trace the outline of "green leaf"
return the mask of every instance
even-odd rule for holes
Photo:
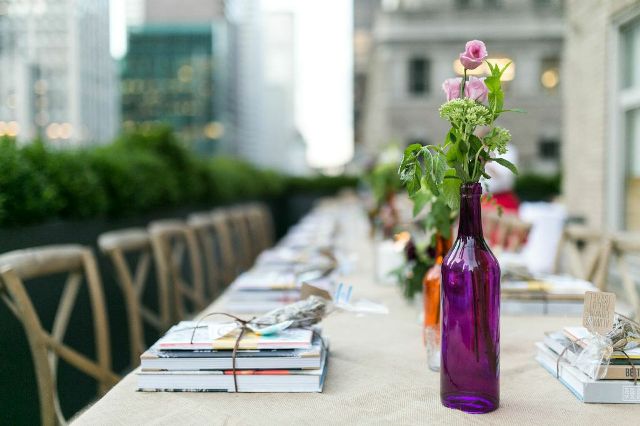
[[[522,113],[526,113],[528,111],[518,108],[513,108],[509,109],[503,109],[499,111],[497,111],[497,113],[510,112]]]
[[[455,144],[458,138],[455,129],[453,129],[453,128],[448,131],[446,138],[445,143],[448,141]]]
[[[439,187],[442,183],[447,169],[447,161],[446,156],[441,153],[436,153],[433,157],[433,165],[434,163],[433,172],[434,180]]]
[[[443,181],[443,192],[442,192],[444,200],[451,210],[458,210],[460,205],[460,188],[462,181],[456,175],[456,171],[450,168],[445,174],[445,178]]]
[[[468,152],[469,150],[469,143],[466,141],[462,139],[461,139],[458,144],[458,149],[460,153],[464,154]]]
[[[418,159],[417,154],[422,147],[420,144],[413,144],[406,149],[401,162],[398,172],[401,181],[405,186],[410,197],[420,189],[420,182],[422,175],[422,167]]]
[[[517,167],[514,164],[507,160],[503,158],[493,158],[492,161],[494,161],[510,170],[513,173],[517,175],[518,173]]]
[[[451,145],[448,150],[446,154],[446,158],[447,164],[451,167],[453,167],[460,159],[461,158],[457,145]]]
[[[410,198],[413,202],[413,217],[418,216],[425,206],[433,200],[433,194],[427,189],[426,184],[423,186],[421,186],[420,190],[415,192]]]

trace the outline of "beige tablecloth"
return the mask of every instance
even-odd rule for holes
[[[422,341],[417,308],[404,301],[397,288],[374,284],[371,245],[362,243],[357,270],[344,281],[354,285],[354,298],[364,297],[385,303],[391,311],[389,315],[355,317],[345,314],[337,314],[324,321],[324,330],[332,345],[324,392],[319,394],[153,393],[136,392],[136,378],[134,373],[128,375],[104,397],[81,415],[74,424],[81,425],[191,425],[271,425],[420,424],[425,425],[458,424],[566,425],[577,424],[622,425],[637,422],[640,417],[640,405],[593,405],[581,403],[560,383],[534,361],[534,342],[542,338],[544,332],[575,323],[576,319],[545,317],[502,317],[501,354],[501,401],[499,410],[489,414],[471,415],[442,407],[439,398],[439,375],[428,370]]]

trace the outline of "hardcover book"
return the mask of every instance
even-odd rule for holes
[[[536,343],[537,350],[536,360],[554,377],[559,373],[559,380],[580,400],[586,403],[608,403],[631,404],[640,403],[640,385],[635,385],[632,380],[625,381],[621,380],[594,380],[576,368],[561,362],[557,372],[557,355],[542,343]]]
[[[200,370],[218,370],[231,369],[233,364],[232,351],[226,350],[197,350],[193,351],[175,350],[162,350],[156,344],[140,356],[142,370],[170,370],[174,371],[187,370],[195,371]],[[321,365],[321,356],[322,346],[320,341],[318,337],[309,349],[279,349],[241,350],[237,352],[236,361],[236,368],[242,369],[319,369]]]
[[[312,370],[237,370],[236,375],[238,392],[262,393],[267,392],[288,392],[292,393],[307,392],[322,392],[327,369],[328,352],[323,350],[321,368]],[[229,370],[217,370],[215,371],[140,371],[136,373],[138,381],[138,390],[143,391],[214,392],[235,392],[233,372]]]
[[[237,337],[240,331],[234,323],[213,323],[189,321],[183,321],[173,327],[156,343],[161,350],[200,350],[204,349],[231,350],[235,347]],[[257,335],[252,332],[246,331],[239,343],[238,349],[246,350],[269,349],[310,349],[313,332],[308,329],[290,328],[273,335]]]

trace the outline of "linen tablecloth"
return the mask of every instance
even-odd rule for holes
[[[633,424],[640,416],[640,405],[594,405],[582,403],[534,360],[534,342],[541,340],[545,331],[552,331],[577,322],[577,318],[501,316],[501,401],[499,410],[488,414],[472,415],[442,407],[439,397],[439,374],[428,370],[418,317],[419,309],[405,301],[397,288],[374,283],[373,244],[363,235],[357,247],[357,267],[343,281],[354,286],[354,298],[364,298],[383,303],[390,309],[390,314],[358,316],[342,313],[332,315],[323,322],[324,334],[330,339],[331,354],[323,393],[301,394],[286,394],[137,392],[135,371],[128,375],[106,395],[83,413],[73,424],[80,425],[306,425],[385,424],[409,425],[474,424],[548,425]],[[221,308],[225,297],[206,309]]]

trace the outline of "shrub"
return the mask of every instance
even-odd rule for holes
[[[117,140],[116,145],[120,146],[127,150],[134,150],[146,152],[153,154],[166,165],[166,169],[174,173],[180,188],[179,201],[192,202],[202,199],[206,187],[199,178],[199,167],[197,159],[193,153],[182,144],[175,136],[170,127],[159,124],[159,126],[143,126],[133,131],[124,134]]]
[[[329,176],[315,175],[317,176],[305,177],[287,177],[286,188],[288,192],[297,193],[317,193],[325,195],[329,195],[337,193],[340,189],[347,188],[353,188],[357,187],[359,181],[359,177],[349,176]]]
[[[332,194],[344,186],[354,187],[358,179],[350,177],[286,177],[275,171],[262,170],[242,160],[227,157],[199,158],[179,142],[167,127],[143,127],[135,131],[123,135],[112,144],[72,150],[53,149],[38,141],[21,148],[17,147],[13,139],[0,138],[0,225],[21,225],[56,218],[82,219],[103,216],[120,216],[143,213],[156,209],[198,203],[213,205],[260,199],[267,200],[276,198],[288,193]]]
[[[54,184],[48,181],[44,175],[26,159],[23,153],[16,147],[15,140],[10,138],[0,138],[0,222],[7,224],[27,224],[42,221],[51,216],[56,214],[60,204],[57,198],[58,191]]]
[[[91,166],[99,176],[102,185],[107,195],[108,203],[107,213],[111,216],[120,216],[143,212],[156,208],[174,205],[181,200],[181,188],[174,171],[166,167],[165,163],[153,153],[138,149],[127,149],[119,144],[96,148],[89,153]]]
[[[46,147],[42,141],[37,141],[25,147],[22,151],[25,157],[35,169],[42,173],[48,183],[56,189],[55,210],[60,216],[70,218],[88,218],[103,215],[107,210],[107,197],[101,181],[95,170],[91,167],[89,154],[84,150],[53,150]]]
[[[529,173],[518,176],[516,180],[514,190],[522,202],[523,201],[549,201],[561,193],[561,175],[559,174],[549,176]]]

